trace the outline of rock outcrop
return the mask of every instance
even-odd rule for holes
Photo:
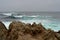
[[[7,35],[7,31],[8,31],[5,26],[1,21],[0,23],[0,40],[6,40]]]
[[[60,32],[53,32],[55,31],[48,29],[50,30],[45,29],[41,23],[37,24],[35,22],[32,24],[26,23],[28,24],[23,23],[18,21],[19,22],[15,21],[13,22],[9,25],[9,29],[8,30],[6,29],[4,24],[1,22],[0,23],[0,40],[60,40]]]

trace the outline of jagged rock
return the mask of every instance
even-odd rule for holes
[[[57,32],[60,33],[60,31]]]
[[[55,37],[59,40],[60,40],[60,33],[55,33]]]
[[[5,26],[1,21],[0,24],[0,40],[6,40],[7,34],[7,30]]]
[[[13,21],[9,26],[9,27],[8,31],[5,26],[1,21],[0,24],[0,40],[60,40],[60,32],[54,32],[53,30],[49,29],[48,30],[44,28],[42,24],[41,23],[37,24],[35,22],[32,24],[27,23],[29,24],[26,24],[18,21],[17,23],[17,21]]]
[[[55,34],[55,32],[49,29],[47,32],[48,32],[48,33],[44,35],[44,40],[58,40],[58,39]]]
[[[35,21],[32,25],[28,24],[30,25],[25,26],[25,30],[24,33],[28,33],[35,36],[36,35],[41,34],[47,32],[45,31],[46,29],[41,25],[43,24],[36,24]]]
[[[38,37],[36,38],[32,38],[41,32],[40,31],[41,29],[38,26],[34,26],[34,24],[31,25],[31,24],[25,24],[21,22],[13,22],[10,24],[10,26],[9,26],[9,33],[8,33],[8,38],[9,40],[38,40],[38,39],[40,40],[40,39],[43,40],[41,36]],[[29,35],[26,34],[29,34]],[[32,26],[33,25],[33,27]],[[36,24],[37,25],[37,24]],[[30,35],[30,36],[29,36]],[[40,38],[39,37],[40,37]]]
[[[23,33],[22,33],[24,29],[24,23],[20,22],[17,22],[15,21],[11,23],[9,27],[9,31],[8,38],[10,40],[17,40],[19,36],[19,35],[23,35]]]

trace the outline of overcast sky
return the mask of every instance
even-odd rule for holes
[[[0,0],[0,11],[60,11],[60,0]]]

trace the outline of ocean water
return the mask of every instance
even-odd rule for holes
[[[42,23],[42,24],[46,29],[50,29],[55,31],[59,31],[60,29],[60,18],[59,20],[60,16],[60,12],[13,12],[15,13],[11,12],[1,12],[0,15],[0,21],[2,21],[5,25],[8,30],[9,28],[9,24],[13,21],[20,21],[25,23],[29,23],[33,24],[31,23],[36,22],[38,25],[38,23]]]

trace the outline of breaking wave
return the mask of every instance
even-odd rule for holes
[[[12,19],[13,21],[16,20],[21,21],[25,23],[34,23],[32,22],[40,23],[41,22],[44,26],[46,29],[50,28],[55,31],[56,31],[60,30],[60,22],[57,20],[59,19],[57,19],[52,16],[46,16],[42,15],[44,16],[40,15],[25,15],[19,14],[15,13],[17,14],[7,13],[2,13],[4,14],[0,14],[0,20],[3,20],[3,22],[6,26],[8,29],[8,25],[11,23]],[[5,20],[6,20],[6,21],[5,22]],[[9,22],[9,20],[10,20],[10,21]]]

